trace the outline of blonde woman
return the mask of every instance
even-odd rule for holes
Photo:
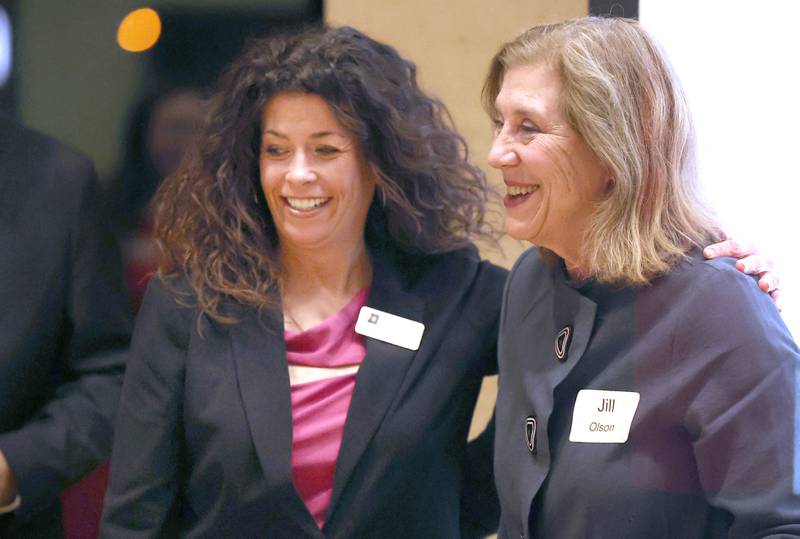
[[[718,225],[696,195],[692,122],[682,92],[661,50],[634,20],[585,18],[531,29],[503,47],[492,62],[485,88],[485,102],[497,126],[489,162],[501,171],[509,192],[505,198],[507,232],[536,246],[520,257],[505,286],[499,338],[499,397],[496,412],[495,474],[502,509],[500,537],[800,537],[800,498],[793,494],[795,371],[800,353],[773,304],[752,279],[736,270],[733,259],[704,260],[700,247],[719,238]]]

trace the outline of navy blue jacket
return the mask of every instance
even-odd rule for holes
[[[499,341],[499,389],[495,473],[502,509],[500,537],[617,538],[800,537],[800,498],[793,494],[796,388],[799,351],[768,296],[759,291],[754,280],[735,269],[733,259],[706,261],[696,254],[647,286],[623,289],[591,283],[574,283],[565,278],[563,267],[546,264],[535,249],[525,252],[511,273],[504,296]],[[635,392],[641,396],[626,443],[589,443],[569,440],[576,398],[581,389]],[[572,334],[562,360],[556,352],[557,334],[569,325]],[[533,450],[529,448],[525,423],[531,417],[537,421]]]

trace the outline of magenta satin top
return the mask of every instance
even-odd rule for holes
[[[354,388],[357,370],[365,355],[365,349],[361,336],[355,333],[355,325],[360,309],[365,303],[369,291],[365,288],[355,295],[343,309],[318,325],[303,332],[284,330],[290,377],[293,433],[292,454],[292,476],[295,487],[320,528],[324,525],[324,518],[331,499],[336,462],[342,439],[344,425]]]

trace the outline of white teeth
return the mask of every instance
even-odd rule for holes
[[[536,191],[539,187],[538,185],[518,186],[507,185],[507,194],[511,196],[518,196],[528,194]]]
[[[293,198],[287,197],[286,199],[290,206],[294,209],[304,211],[310,210],[320,206],[326,202],[329,198]]]

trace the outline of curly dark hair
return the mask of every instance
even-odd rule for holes
[[[232,323],[238,319],[225,308],[226,300],[262,308],[275,308],[281,275],[277,234],[258,179],[262,107],[278,92],[314,93],[324,98],[340,123],[358,139],[367,167],[375,177],[377,188],[367,218],[365,238],[370,250],[390,249],[400,253],[419,255],[447,252],[465,247],[474,236],[497,237],[486,216],[490,191],[483,171],[468,162],[466,143],[456,131],[444,105],[418,88],[415,65],[399,55],[396,50],[349,27],[319,27],[251,42],[242,56],[230,66],[222,78],[206,130],[194,155],[180,172],[165,180],[155,201],[157,238],[163,252],[158,274],[163,278],[185,274],[202,313],[219,322]]]

